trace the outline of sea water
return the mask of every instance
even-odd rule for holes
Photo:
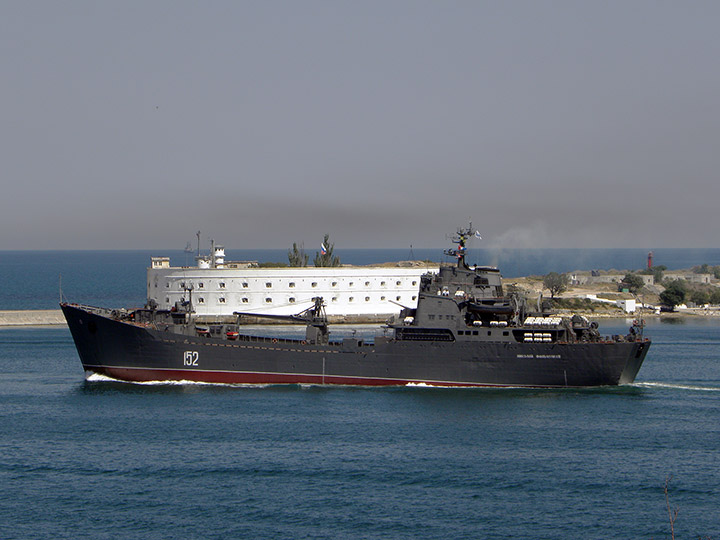
[[[0,329],[0,539],[108,538],[371,538],[394,539],[478,538],[590,538],[615,539],[671,537],[664,487],[668,478],[670,507],[677,510],[675,538],[720,538],[720,467],[720,321],[696,319],[669,322],[650,319],[646,330],[654,342],[634,385],[582,390],[384,388],[138,384],[86,379],[67,328]],[[630,320],[604,321],[602,333],[625,333]]]

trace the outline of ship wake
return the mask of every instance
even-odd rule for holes
[[[704,386],[685,384],[680,384],[657,382],[643,382],[637,383],[637,382],[629,386],[640,388],[655,388],[677,390],[683,390],[707,392],[720,392],[720,387],[712,386]]]

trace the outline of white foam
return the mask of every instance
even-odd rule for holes
[[[259,383],[255,384],[245,383],[220,383],[185,380],[168,380],[146,381],[126,381],[91,372],[86,372],[85,380],[89,382],[116,382],[128,384],[155,386],[217,386],[230,387],[253,388],[264,388],[273,385]]]
[[[629,386],[645,388],[659,388],[697,391],[712,392],[720,392],[720,387],[702,386],[689,385],[665,383],[653,382],[641,382],[639,383],[635,383]]]

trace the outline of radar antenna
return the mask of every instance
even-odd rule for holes
[[[481,240],[480,232],[476,230],[474,232],[470,221],[468,227],[464,229],[458,228],[456,233],[453,237],[452,241],[458,244],[457,249],[448,249],[444,251],[445,254],[452,257],[456,257],[458,260],[458,266],[465,266],[465,257],[467,249],[466,244],[468,239],[473,236]]]

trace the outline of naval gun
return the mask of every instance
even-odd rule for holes
[[[315,297],[311,300],[315,303],[310,307],[299,313],[290,315],[265,314],[252,312],[232,312],[238,319],[238,325],[242,316],[246,316],[293,322],[297,322],[306,324],[306,341],[311,344],[327,344],[329,339],[329,332],[324,300],[322,297]]]

